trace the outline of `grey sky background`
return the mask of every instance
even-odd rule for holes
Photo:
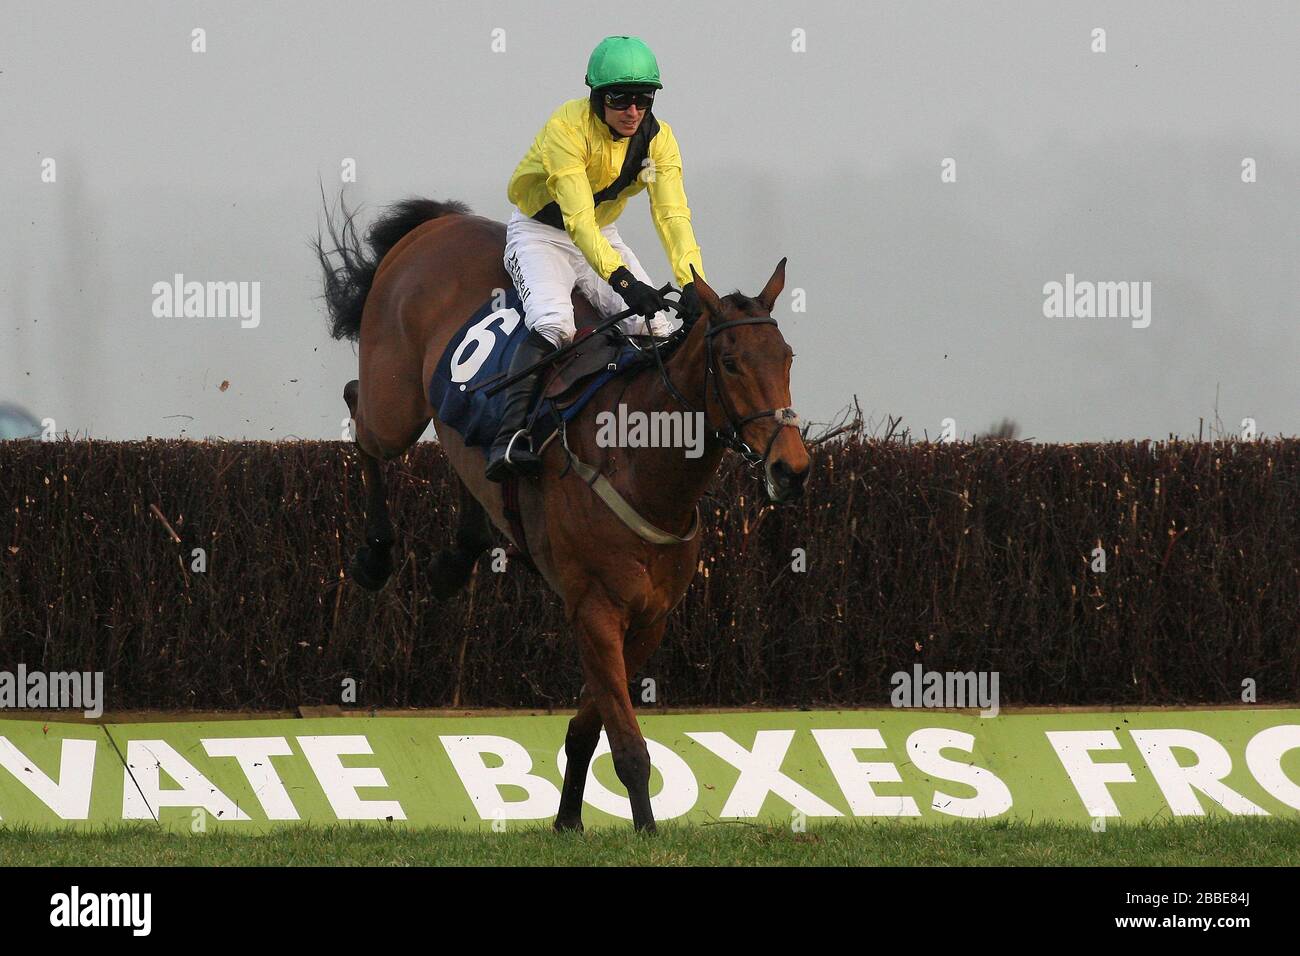
[[[359,179],[344,194],[371,214],[408,194],[461,199],[483,216],[508,218],[507,179],[552,108],[583,93],[588,52],[606,34],[639,34],[658,54],[664,83],[655,111],[677,131],[694,225],[711,285],[755,294],[781,256],[788,256],[787,287],[805,290],[807,312],[791,313],[788,293],[775,312],[796,352],[792,396],[803,417],[827,421],[855,395],[874,424],[899,415],[918,437],[951,416],[965,438],[1008,415],[1040,442],[1196,435],[1198,418],[1218,414],[1229,432],[1250,415],[1264,435],[1300,433],[1300,317],[1297,313],[1300,3],[1201,3],[562,3],[0,3],[0,401],[13,400],[69,431],[103,437],[339,438],[343,384],[357,373],[354,346],[327,338],[318,269],[308,246],[320,216],[319,178],[333,200],[343,157],[356,158]],[[1152,282],[1152,325],[1134,330],[1127,318],[1045,319],[1042,286],[1069,273],[1081,280]],[[242,330],[238,318],[154,318],[152,285],[180,273],[188,280],[261,282],[261,326]],[[630,202],[618,227],[658,282],[670,278],[643,195]],[[1090,53],[1092,28],[1106,29],[1108,53]],[[189,52],[193,27],[207,30],[207,53]],[[1242,158],[1257,160],[1258,183],[1241,182]],[[957,160],[957,183],[939,181],[944,157]],[[43,158],[57,160],[57,183],[41,183]],[[790,51],[794,29],[806,30],[807,52]],[[505,30],[506,53],[491,52],[493,29]]]

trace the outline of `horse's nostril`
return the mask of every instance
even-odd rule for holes
[[[807,470],[796,472],[789,465],[784,462],[777,462],[774,467],[778,474],[781,481],[792,488],[798,488],[802,486],[806,477]]]
[[[808,470],[796,472],[786,463],[781,461],[774,461],[771,467],[772,480],[774,497],[780,502],[787,502],[802,496],[804,481]]]

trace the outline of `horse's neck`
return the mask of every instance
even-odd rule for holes
[[[706,402],[706,344],[707,318],[701,317],[685,340],[665,364],[675,389],[691,405],[690,409],[684,407],[667,387],[657,365],[651,366],[626,390],[622,399],[628,411],[665,412],[692,418],[690,432],[702,445],[699,457],[689,458],[684,447],[633,447],[619,450],[629,469],[627,488],[638,511],[656,526],[675,533],[683,532],[689,525],[696,506],[714,477],[724,450],[705,420]]]

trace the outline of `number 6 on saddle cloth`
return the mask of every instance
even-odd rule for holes
[[[429,383],[429,400],[439,420],[459,433],[467,446],[489,447],[500,428],[507,392],[490,387],[506,377],[515,349],[527,334],[522,303],[511,285],[502,306],[494,309],[497,296],[485,302],[450,340]],[[543,371],[545,385],[527,423],[537,448],[555,429],[578,413],[601,386],[615,376],[655,361],[653,348],[640,347],[638,341],[654,342],[645,336],[630,337],[615,327],[624,315],[607,317],[593,330],[581,330],[571,349],[556,360],[557,371]]]

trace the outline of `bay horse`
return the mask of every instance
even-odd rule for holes
[[[681,601],[698,565],[698,505],[728,447],[763,465],[767,496],[776,503],[799,496],[811,463],[790,404],[789,375],[793,355],[770,313],[784,285],[784,258],[756,298],[735,292],[720,298],[701,277],[694,276],[703,313],[667,360],[607,382],[565,430],[568,452],[558,440],[545,449],[540,476],[518,482],[519,509],[528,554],[545,582],[558,594],[577,641],[585,683],[564,743],[567,762],[555,829],[580,829],[584,784],[603,725],[618,777],[628,792],[635,829],[655,829],[649,790],[651,763],[629,693],[629,681],[661,643],[669,612]],[[419,439],[430,421],[460,482],[460,512],[454,544],[434,556],[434,594],[444,600],[468,582],[477,560],[491,545],[489,521],[510,538],[501,486],[484,478],[485,453],[438,420],[427,387],[450,340],[482,304],[512,282],[503,265],[505,226],[472,214],[462,203],[412,199],[391,206],[368,230],[366,250],[345,205],[340,228],[326,209],[330,250],[316,237],[333,337],[359,340],[359,379],[344,387],[367,493],[366,540],[350,567],[353,580],[369,589],[379,589],[392,571],[393,531],[380,463],[402,454]],[[595,416],[620,402],[631,411],[703,411],[706,437],[699,458],[666,447],[598,448]],[[633,509],[664,534],[658,544],[633,531],[570,466],[568,454],[596,466]],[[575,319],[580,327],[600,319],[584,296],[574,292]]]

